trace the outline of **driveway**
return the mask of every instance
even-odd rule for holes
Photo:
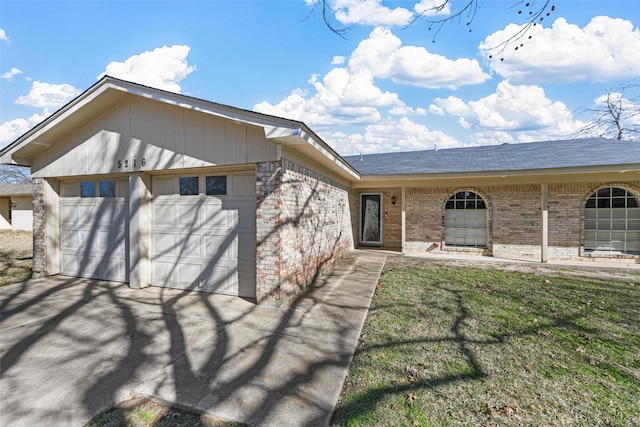
[[[291,307],[286,309],[258,306],[241,298],[151,287],[143,290],[132,290],[123,284],[57,276],[0,288],[0,425],[15,426],[54,425],[80,426],[118,401],[139,394],[155,397],[172,403],[207,412],[223,420],[233,420],[253,425],[296,426],[325,425],[329,422],[356,346],[384,260],[381,254],[356,251],[339,261],[331,272],[323,276]]]

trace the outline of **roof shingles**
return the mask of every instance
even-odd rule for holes
[[[363,175],[398,175],[452,173],[505,171],[567,168],[631,164],[640,164],[640,142],[610,140],[597,138],[497,145],[447,149],[345,156],[346,160]]]

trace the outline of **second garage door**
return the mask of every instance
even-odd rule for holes
[[[212,173],[175,177],[154,177],[152,184],[153,200],[153,232],[152,285],[235,295],[255,298],[255,257],[256,253],[255,232],[255,220],[256,202],[254,173],[236,173],[222,174]]]

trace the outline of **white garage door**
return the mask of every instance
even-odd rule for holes
[[[62,275],[128,282],[127,252],[128,248],[128,204],[126,196],[128,192],[128,180],[104,180],[102,181],[81,181],[65,182],[61,184],[60,214],[61,234],[61,258]]]
[[[152,182],[153,202],[153,242],[152,285],[235,295],[255,298],[256,241],[255,214],[256,207],[255,184],[255,173],[229,173],[221,174],[192,175],[177,177],[154,177]]]

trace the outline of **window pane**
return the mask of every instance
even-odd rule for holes
[[[227,195],[227,183],[226,176],[206,176],[206,195]]]
[[[602,198],[597,200],[597,208],[609,208],[610,206],[610,199],[608,198]]]
[[[486,209],[486,206],[484,200],[480,199],[479,201],[478,199],[477,209]]]
[[[81,184],[81,197],[96,197],[96,185],[95,181],[82,181]]]
[[[109,180],[107,181],[100,181],[100,196],[103,197],[116,197],[116,181],[114,180]]]
[[[611,192],[611,188],[603,188],[597,192],[597,197],[602,197],[606,198],[610,197]]]
[[[593,197],[591,197],[591,198],[587,200],[585,207],[586,208],[595,208],[596,206],[596,199]]]
[[[180,177],[180,195],[199,195],[199,188],[198,177]]]
[[[626,190],[619,188],[612,188],[612,192],[611,193],[613,197],[622,197],[626,196]]]
[[[635,208],[638,207],[638,200],[633,197],[628,197],[627,200],[627,207],[631,208]]]
[[[612,198],[612,207],[615,208],[624,208],[625,206],[625,198]]]

